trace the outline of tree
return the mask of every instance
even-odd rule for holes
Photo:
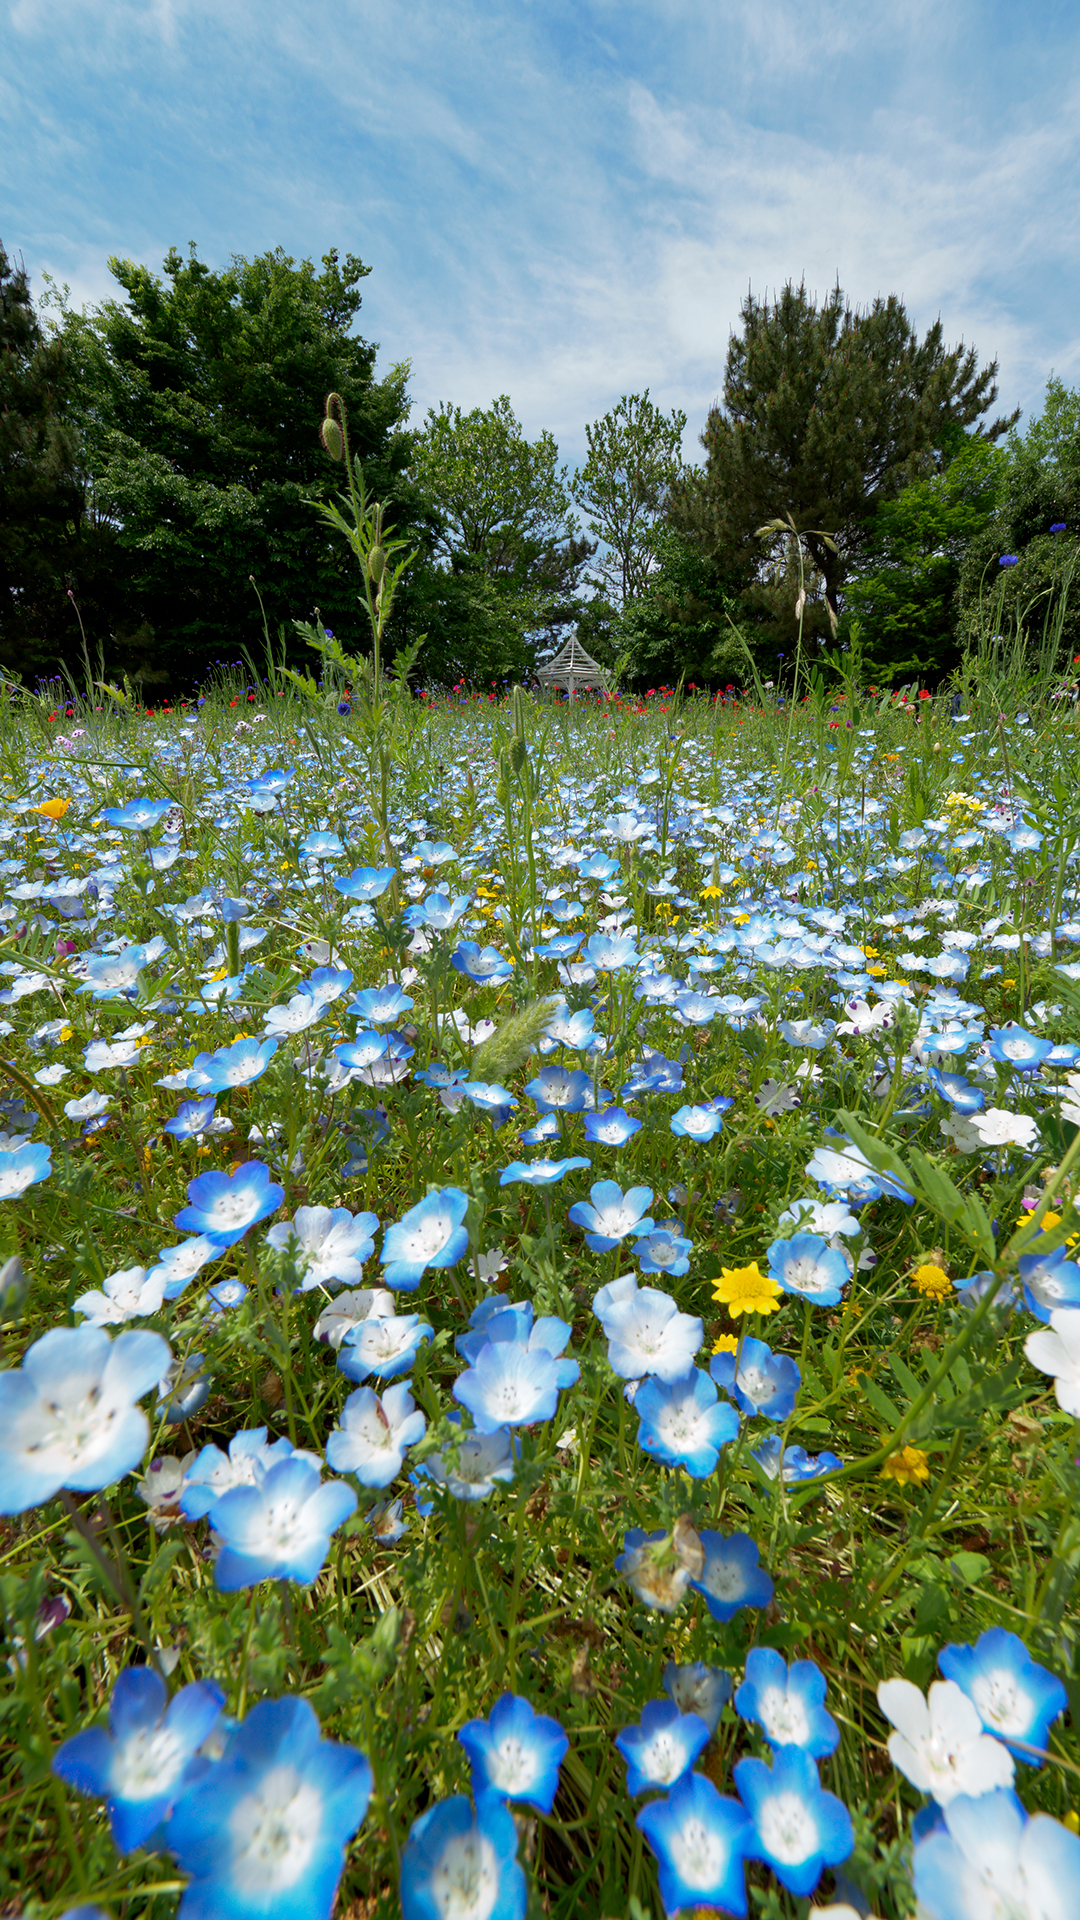
[[[667,492],[681,469],[681,445],[687,417],[680,409],[664,415],[650,400],[648,388],[643,395],[623,395],[616,407],[585,429],[589,456],[574,482],[574,499],[588,517],[588,529],[602,545],[590,583],[619,611],[642,596],[660,561],[655,534]]]
[[[352,333],[367,269],[356,256],[324,255],[321,272],[276,250],[215,272],[198,259],[193,243],[186,259],[174,248],[164,260],[164,279],[128,260],[110,259],[110,270],[126,295],[85,314],[64,313],[58,333],[79,363],[81,426],[95,512],[111,533],[116,559],[93,610],[112,635],[112,655],[150,680],[201,677],[215,656],[244,644],[262,650],[262,615],[250,582],[259,583],[272,632],[319,606],[326,623],[347,636],[364,632],[354,574],[308,503],[335,495],[341,478],[320,450],[317,427],[328,390],[344,395],[352,439],[377,494],[387,500],[408,457],[406,365],[395,366],[381,382],[373,376],[377,348]]]
[[[1076,540],[1080,525],[1080,389],[1069,390],[1059,378],[1050,377],[1043,412],[1031,420],[1023,434],[1012,432],[1002,455],[995,510],[968,542],[961,567],[958,598],[961,633],[973,637],[981,628],[1010,633],[1017,622],[1032,642],[1041,644],[1046,617],[1061,618],[1061,651],[1080,651],[1080,577]],[[1010,564],[1002,569],[1001,556],[1009,556]]]
[[[578,576],[593,547],[580,537],[565,466],[559,467],[556,441],[546,430],[533,442],[527,438],[505,394],[487,408],[465,412],[446,403],[430,410],[412,454],[408,475],[420,499],[427,504],[426,563],[415,566],[403,594],[405,615],[429,636],[422,658],[425,669],[443,680],[456,671],[471,677],[528,672],[538,651],[576,617]]]
[[[0,244],[0,636],[9,666],[44,666],[50,655],[40,636],[50,627],[75,628],[66,599],[67,573],[74,561],[82,512],[82,494],[77,471],[78,437],[69,413],[73,371],[62,340],[45,337],[35,308],[24,264],[14,265]]]
[[[835,621],[846,578],[867,546],[869,529],[879,505],[916,479],[943,469],[968,433],[994,442],[1017,417],[982,424],[996,396],[996,361],[979,371],[975,349],[944,348],[940,320],[919,340],[898,297],[877,298],[867,310],[852,309],[838,285],[819,308],[802,285],[787,284],[773,304],[748,294],[741,309],[742,328],[729,339],[722,406],[711,409],[702,437],[707,463],[700,475],[690,472],[674,491],[675,520],[698,535],[708,549],[749,565],[758,527],[790,514],[824,583],[825,600]]]
[[[994,515],[1009,462],[1005,449],[972,435],[942,473],[913,482],[894,498],[881,501],[868,527],[863,563],[845,586],[845,624],[858,619],[867,667],[894,677],[923,677],[952,668],[958,657],[958,590],[966,555],[972,543],[983,535]]]

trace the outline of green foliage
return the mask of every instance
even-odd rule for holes
[[[57,332],[79,366],[77,407],[94,518],[110,527],[110,566],[94,586],[86,616],[91,631],[110,635],[109,660],[150,683],[202,677],[222,649],[261,648],[262,621],[249,582],[258,581],[272,630],[318,605],[326,622],[347,637],[357,629],[356,587],[344,554],[328,544],[305,504],[313,496],[329,503],[335,480],[312,425],[330,389],[341,393],[348,407],[354,444],[384,499],[406,460],[407,365],[396,365],[381,382],[374,377],[375,348],[351,332],[360,304],[359,283],[369,270],[354,255],[325,254],[321,272],[276,250],[214,271],[198,259],[193,245],[188,258],[170,249],[162,278],[129,260],[112,259],[109,266],[125,297],[83,314],[64,311]]]
[[[844,620],[848,631],[854,619],[862,629],[865,660],[871,675],[884,679],[920,678],[952,669],[959,657],[956,598],[964,562],[971,543],[984,533],[996,508],[1008,462],[1006,450],[977,435],[971,435],[941,473],[914,480],[895,497],[880,501],[867,527],[864,554],[858,572],[849,577],[844,592]]]
[[[737,606],[738,580],[726,582],[703,552],[700,543],[667,523],[656,526],[650,538],[657,565],[641,598],[626,607],[616,627],[620,676],[637,686],[680,681],[703,683],[730,680],[741,683],[746,665],[744,646],[732,626],[731,609]]]
[[[660,561],[656,538],[657,525],[667,492],[681,469],[681,445],[687,417],[679,408],[666,415],[650,401],[648,389],[642,394],[623,395],[615,407],[585,429],[589,456],[574,481],[574,499],[587,517],[588,530],[602,544],[589,583],[618,610],[642,597]]]
[[[877,505],[944,463],[955,449],[958,434],[979,424],[995,398],[996,361],[979,372],[975,349],[944,349],[940,321],[920,341],[898,297],[877,298],[867,310],[852,309],[838,285],[819,307],[804,286],[788,282],[774,304],[748,294],[741,310],[742,327],[729,340],[722,406],[711,409],[702,438],[707,463],[701,473],[689,471],[672,496],[675,522],[697,533],[708,550],[754,571],[753,542],[761,523],[790,515],[822,580],[825,600],[838,618],[840,593],[855,561],[862,554]],[[1002,419],[976,430],[983,437],[996,440],[1012,422]],[[835,551],[811,528],[834,536]]]
[[[65,593],[78,563],[82,495],[78,471],[78,438],[70,413],[74,369],[63,340],[46,337],[34,306],[24,265],[15,266],[0,244],[0,649],[8,671],[45,664],[50,636],[77,633]]]
[[[472,679],[524,673],[532,666],[537,645],[555,644],[563,628],[576,618],[578,576],[591,545],[580,537],[566,468],[558,466],[558,449],[550,432],[530,442],[515,416],[509,398],[503,394],[488,408],[466,412],[447,403],[429,410],[423,432],[414,446],[408,475],[429,510],[423,553],[403,598],[403,615],[413,630],[426,630],[423,666],[432,677],[446,681],[460,673]]]

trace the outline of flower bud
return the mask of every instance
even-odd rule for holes
[[[376,584],[381,581],[386,569],[387,558],[386,551],[380,542],[372,547],[368,557],[368,570],[371,580]]]
[[[17,1254],[10,1257],[0,1269],[0,1325],[6,1325],[21,1317],[29,1292],[29,1283],[20,1258]]]
[[[322,421],[320,428],[320,437],[325,450],[335,461],[341,461],[344,456],[344,443],[340,424],[328,413]]]

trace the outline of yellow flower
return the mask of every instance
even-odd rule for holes
[[[714,1286],[713,1297],[728,1308],[729,1314],[733,1319],[744,1313],[757,1313],[768,1314],[778,1311],[783,1291],[774,1279],[761,1273],[758,1264],[755,1260],[748,1267],[732,1269],[722,1268],[722,1277]]]
[[[861,949],[865,957],[872,958],[878,958],[879,951],[874,945],[866,945]]]
[[[929,1479],[930,1473],[927,1455],[921,1449],[908,1445],[890,1455],[880,1470],[880,1477],[894,1481],[900,1485],[920,1485]]]
[[[953,1284],[950,1278],[938,1264],[931,1262],[920,1264],[912,1276],[914,1287],[922,1295],[938,1300],[946,1298],[953,1291]]]
[[[875,965],[867,968],[868,974],[873,978],[884,978],[887,974],[887,968],[882,965]]]
[[[1001,982],[1001,987],[1003,990],[1016,988],[1017,981],[1013,978],[1003,978]]]
[[[73,1038],[73,1029],[69,1026],[64,1026],[61,1030],[58,1036],[59,1043],[65,1043]]]
[[[1080,1816],[1075,1809],[1069,1809],[1063,1817],[1063,1824],[1072,1834],[1080,1834]]]
[[[723,890],[718,886],[709,885],[700,891],[699,898],[704,899],[718,899],[723,897]]]
[[[739,1337],[733,1334],[725,1334],[718,1337],[713,1346],[712,1350],[713,1354],[726,1353],[737,1354],[740,1342]]]
[[[70,798],[54,798],[44,802],[32,809],[52,820],[58,820],[62,818],[70,806]]]

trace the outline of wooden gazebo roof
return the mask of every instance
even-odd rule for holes
[[[607,686],[607,677],[604,671],[587,652],[574,634],[545,666],[538,668],[537,677],[544,685],[564,687],[572,700],[578,689]]]

